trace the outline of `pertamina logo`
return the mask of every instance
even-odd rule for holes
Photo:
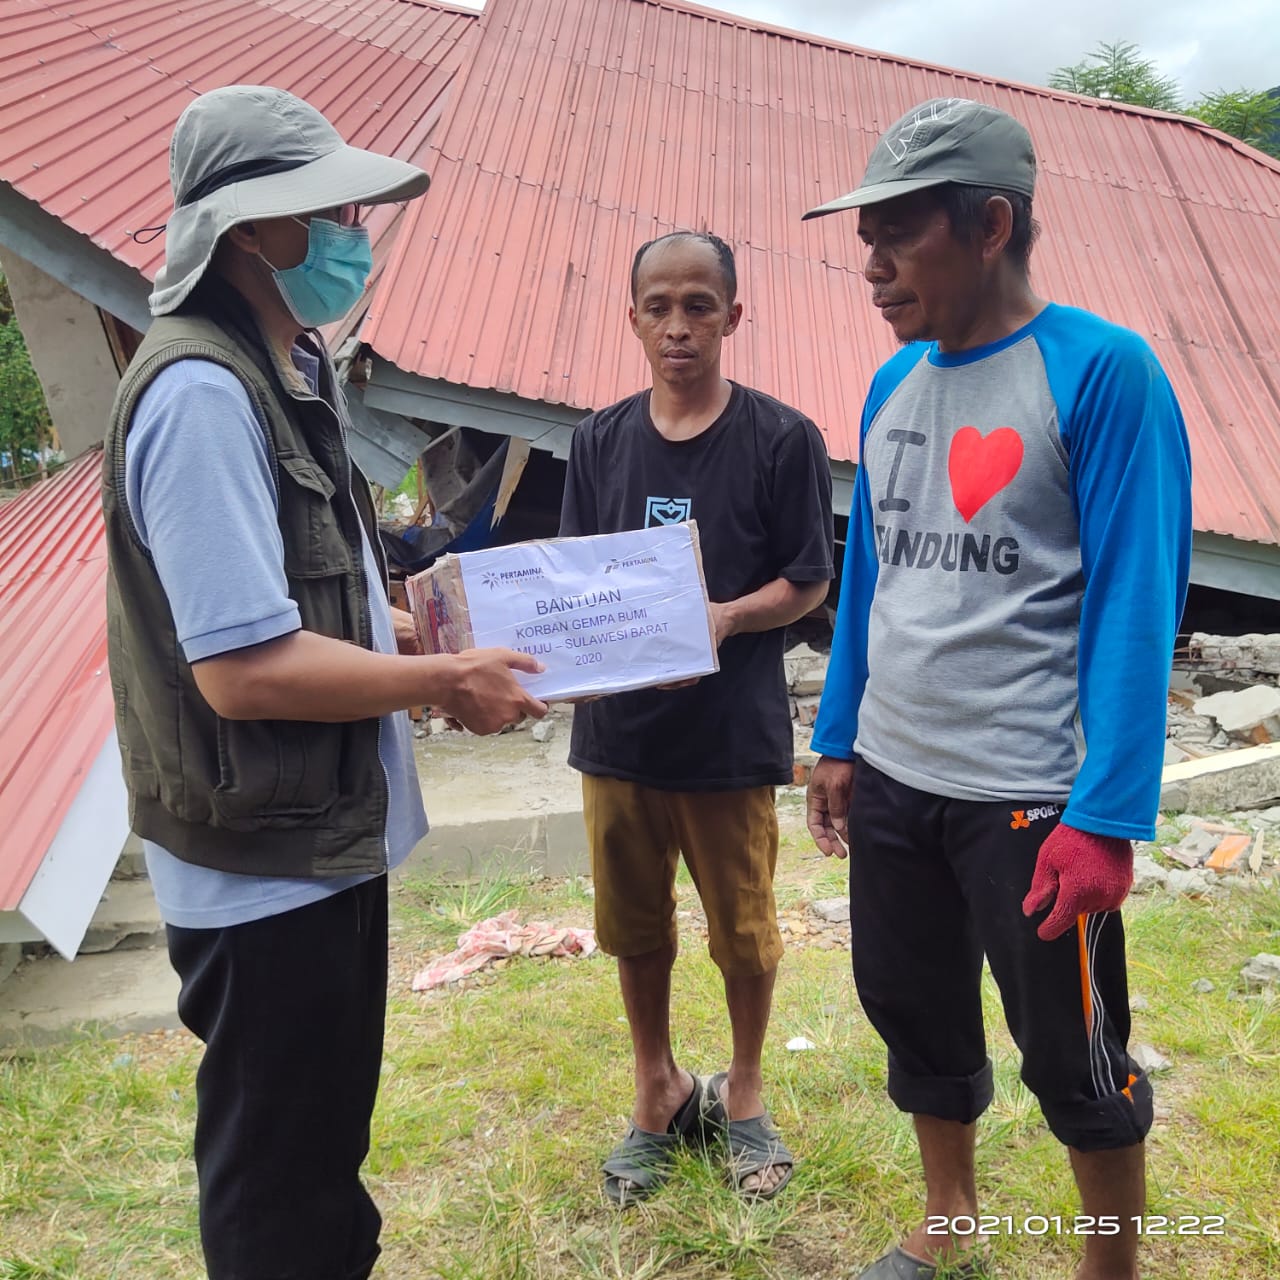
[[[637,556],[624,559],[616,558],[611,559],[604,567],[604,573],[607,574],[622,569],[630,569],[644,565],[657,563],[658,559],[657,555],[652,554],[648,555]]]
[[[482,584],[492,591],[497,590],[502,586],[534,579],[539,579],[545,576],[542,567],[535,566],[527,568],[508,570],[491,570],[483,572],[481,579]]]
[[[1010,827],[1014,830],[1029,828],[1033,822],[1058,815],[1061,811],[1060,806],[1054,805],[1047,805],[1024,810],[1012,810]]]

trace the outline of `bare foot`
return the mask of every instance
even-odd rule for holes
[[[938,1234],[927,1231],[925,1224],[921,1224],[900,1246],[905,1253],[923,1262],[934,1265],[963,1261],[974,1251],[975,1235],[952,1232]],[[957,1211],[961,1217],[966,1211]]]

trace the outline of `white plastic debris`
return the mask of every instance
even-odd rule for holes
[[[786,1047],[789,1051],[799,1051],[814,1050],[817,1046],[811,1041],[805,1037],[801,1036],[797,1036],[787,1042]]]

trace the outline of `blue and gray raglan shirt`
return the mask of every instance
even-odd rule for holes
[[[1152,837],[1161,783],[1170,661],[1185,598],[1191,547],[1190,455],[1183,419],[1169,380],[1144,339],[1085,311],[1050,304],[1029,324],[997,343],[953,354],[924,343],[907,346],[877,371],[866,404],[830,669],[812,741],[814,751],[842,759],[857,757],[908,786],[936,795],[978,801],[1041,801],[1066,805],[1063,821],[1088,833],[1138,839]]]

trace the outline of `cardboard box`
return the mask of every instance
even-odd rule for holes
[[[639,689],[711,674],[719,669],[696,526],[693,521],[636,531],[534,542],[443,557],[429,569],[406,580],[410,603],[426,653],[457,653],[470,648],[501,646],[532,654],[547,667],[543,674],[518,676],[522,684],[543,700],[559,700]]]

